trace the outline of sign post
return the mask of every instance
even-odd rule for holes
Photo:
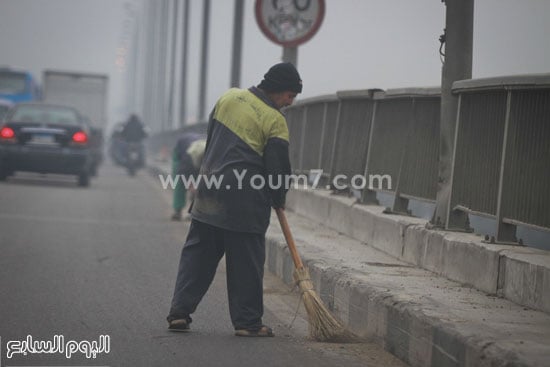
[[[256,20],[260,28],[266,37],[275,43],[283,46],[283,61],[292,63],[297,67],[297,47],[311,39],[318,30],[324,17],[325,9],[325,4],[324,0],[256,0],[255,9]]]

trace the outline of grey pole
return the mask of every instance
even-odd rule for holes
[[[234,20],[233,37],[233,50],[231,72],[231,76],[230,87],[240,87],[241,58],[242,50],[243,22],[244,0],[235,0]]]
[[[205,120],[205,103],[207,86],[208,54],[209,25],[210,9],[210,0],[204,0],[203,15],[202,38],[201,62],[200,69],[201,69],[200,76],[199,94],[198,119],[201,122]]]
[[[147,57],[148,23],[148,16],[146,12],[148,7],[145,3],[140,8],[140,16],[138,30],[139,28],[139,34],[138,47],[136,47],[136,62],[137,66],[136,71],[136,80],[138,83],[136,88],[133,92],[135,96],[134,110],[143,118],[145,117],[145,85],[147,71],[146,67],[147,67],[146,61]]]
[[[181,77],[180,84],[181,82],[180,97],[180,116],[179,121],[181,126],[185,125],[186,121],[186,105],[187,93],[186,89],[187,81],[187,61],[188,45],[189,23],[189,0],[184,0],[182,26],[182,52]]]
[[[173,10],[171,40],[170,64],[169,83],[168,110],[168,118],[169,128],[171,131],[174,127],[174,116],[175,88],[175,70],[177,55],[176,51],[177,47],[178,21],[178,6],[179,0],[173,0],[172,4],[173,4],[172,10]]]
[[[144,104],[144,117],[153,129],[153,120],[154,112],[153,103],[155,88],[155,81],[153,76],[155,71],[155,54],[156,28],[157,18],[156,20],[157,6],[148,1],[146,4],[147,32],[146,37],[145,56],[146,60],[145,65],[145,73]]]
[[[152,54],[152,72],[151,79],[152,77],[151,90],[151,99],[147,102],[151,104],[151,114],[149,124],[154,131],[162,131],[162,122],[160,119],[160,110],[159,105],[162,103],[159,97],[160,95],[160,58],[161,48],[162,16],[162,2],[154,2],[153,9],[154,7],[154,29],[153,38],[154,42],[152,46],[153,53]]]
[[[296,47],[284,47],[283,50],[282,62],[289,62],[293,64],[296,68],[298,67],[297,62],[298,52],[298,48]]]
[[[140,35],[141,31],[137,19],[135,19],[133,29],[133,39],[131,42],[131,56],[128,61],[128,75],[130,79],[129,86],[127,107],[130,111],[135,112],[137,111],[137,101],[138,79],[138,63],[139,47]]]
[[[143,100],[144,71],[144,63],[145,59],[144,54],[145,54],[144,49],[146,37],[145,33],[146,17],[144,13],[145,9],[145,5],[143,3],[139,8],[138,15],[136,22],[136,28],[137,38],[134,50],[134,59],[135,64],[134,77],[136,81],[135,90],[129,92],[134,94],[132,110],[136,112],[139,116],[144,117],[144,112],[142,100]]]
[[[168,56],[167,58],[168,50],[168,37],[169,29],[168,31],[169,15],[169,4],[168,0],[163,0],[161,9],[160,24],[161,29],[160,36],[159,73],[158,75],[159,79],[159,113],[157,117],[160,121],[161,125],[161,131],[165,131],[167,128],[167,111],[168,107],[166,95],[167,95],[167,66]]]
[[[432,222],[435,226],[449,228],[449,222],[454,221],[451,216],[447,222],[447,215],[451,209],[450,207],[452,162],[453,158],[455,128],[458,105],[458,97],[452,94],[452,83],[458,80],[471,79],[472,73],[474,0],[445,0],[446,8],[446,22],[444,64],[442,70],[441,103],[440,140],[438,189],[436,200],[436,206]]]

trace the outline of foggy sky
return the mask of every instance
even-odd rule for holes
[[[445,6],[440,0],[326,0],[326,14],[319,33],[298,49],[298,67],[304,82],[303,98],[334,93],[339,90],[353,89],[434,86],[440,85],[441,69],[438,39],[444,28]],[[124,3],[133,3],[136,10],[143,0],[0,0],[0,64],[31,70],[38,78],[45,68],[76,71],[106,73],[110,74],[110,122],[122,119],[128,111],[126,103],[125,71],[116,67],[117,48],[129,38],[127,25],[132,23],[132,14],[124,10]],[[503,75],[550,72],[550,42],[546,39],[550,33],[550,23],[546,20],[550,11],[550,0],[476,0],[475,12],[473,78]],[[233,11],[233,0],[212,0],[207,99],[207,110],[211,108],[220,94],[229,87],[230,75]],[[282,48],[271,42],[260,32],[253,15],[254,0],[246,0],[241,80],[242,87],[258,84],[268,67],[281,60]],[[201,0],[191,0],[191,12],[188,92],[190,96],[187,103],[190,120],[196,114],[197,104],[202,4]]]

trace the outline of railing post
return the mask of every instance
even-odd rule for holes
[[[342,102],[340,98],[339,97],[337,114],[335,131],[333,140],[332,145],[329,170],[330,170],[329,178],[330,182],[329,186],[332,188],[332,179],[334,178],[335,174],[334,169],[335,171],[334,164],[335,166],[337,148],[336,145],[338,140],[339,132],[339,127],[341,118],[342,110]]]
[[[317,169],[321,169],[321,175],[318,182],[318,187],[330,187],[329,183],[330,181],[330,167],[328,172],[323,172],[323,164],[322,160],[323,154],[323,149],[327,128],[327,124],[328,108],[329,102],[324,102],[322,122],[320,139],[319,146],[317,164]]]
[[[454,132],[453,149],[450,164],[450,177],[447,196],[448,200],[446,204],[447,211],[444,223],[438,216],[436,219],[435,226],[443,226],[447,230],[466,231],[470,232],[471,230],[469,223],[468,213],[460,209],[451,207],[452,203],[453,191],[457,146],[460,127],[461,112],[462,100],[463,96],[461,93],[458,98],[458,102]]]
[[[369,131],[369,139],[368,143],[367,154],[364,172],[365,180],[366,178],[368,182],[369,168],[369,163],[371,156],[372,144],[373,134],[376,122],[376,118],[379,100],[373,100],[373,110],[371,119],[371,123]],[[366,204],[374,204],[378,206],[379,202],[376,196],[376,192],[372,190],[368,186],[363,189],[363,191],[361,199],[361,203]]]
[[[499,177],[498,191],[496,216],[497,224],[497,236],[496,241],[500,243],[517,243],[516,232],[516,227],[515,225],[503,222],[503,199],[503,190],[505,177],[507,148],[511,106],[512,94],[512,90],[509,89],[507,93],[506,111],[503,141],[501,161]]]
[[[415,116],[416,98],[412,97],[412,101],[409,115],[409,119],[406,133],[408,138],[407,137],[405,145],[403,148],[400,161],[400,165],[398,173],[397,182],[395,188],[394,202],[391,211],[386,211],[389,213],[393,213],[405,215],[411,215],[411,213],[408,209],[409,199],[401,197],[401,186],[402,174],[404,167],[405,158],[408,153],[408,147],[410,143],[410,137],[412,132],[414,128],[415,120]]]
[[[319,151],[317,164],[317,168],[321,168],[322,162],[322,157],[323,145],[326,129],[327,116],[328,106],[328,102],[324,102],[322,123],[321,134],[320,138]]]
[[[303,108],[302,117],[301,132],[300,143],[299,164],[299,173],[303,173],[304,171],[304,156],[305,136],[307,132],[306,130],[307,120],[308,105],[303,105],[302,108]]]

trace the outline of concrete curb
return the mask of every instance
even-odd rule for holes
[[[488,244],[482,243],[480,237],[472,234],[447,232],[425,229],[426,220],[396,215],[387,215],[382,213],[384,208],[377,206],[356,205],[355,199],[332,195],[329,191],[317,190],[291,190],[288,195],[288,207],[297,213],[385,252],[392,256],[458,282],[469,285],[489,294],[497,294],[524,306],[550,313],[550,252],[531,248]]]
[[[508,350],[502,343],[478,334],[474,330],[483,326],[466,323],[461,327],[439,315],[429,315],[435,312],[430,306],[413,301],[407,296],[373,284],[367,278],[356,272],[326,264],[323,259],[301,255],[309,269],[317,292],[330,310],[352,331],[358,335],[374,339],[387,350],[412,366],[432,366],[436,367],[457,366],[544,366],[544,359],[550,357],[549,352],[540,351],[523,355],[519,352]],[[269,234],[266,239],[266,268],[292,286],[293,263],[288,249],[281,236]]]

